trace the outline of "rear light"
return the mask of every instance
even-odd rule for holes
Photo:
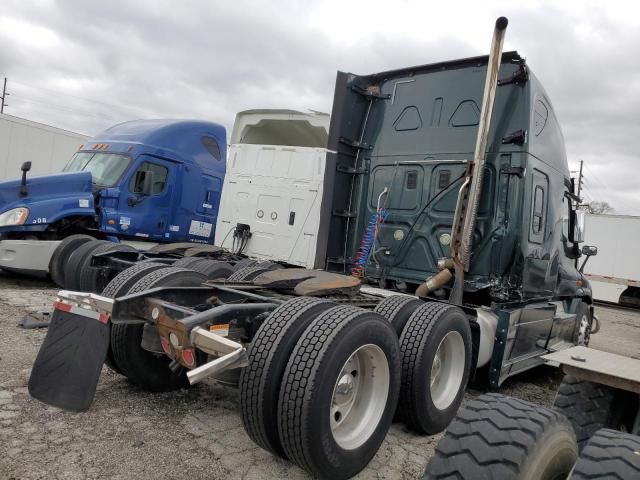
[[[189,367],[194,367],[195,365],[195,359],[194,350],[192,349],[184,349],[182,352],[182,357],[184,364],[188,366]]]
[[[163,349],[163,350],[167,355],[172,356],[172,353],[170,345],[168,341],[165,337],[161,336],[160,339],[161,345]]]

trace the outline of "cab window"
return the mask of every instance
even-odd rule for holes
[[[142,193],[143,189],[144,180],[147,171],[153,173],[153,180],[152,193],[153,195],[161,193],[165,190],[168,176],[168,169],[163,166],[149,162],[143,162],[133,175],[129,184],[129,188],[132,193]]]
[[[201,140],[203,145],[208,152],[217,160],[221,160],[221,155],[219,145],[215,139],[207,136],[203,136]]]

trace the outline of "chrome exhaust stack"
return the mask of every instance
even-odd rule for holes
[[[426,296],[429,292],[441,287],[451,279],[451,268],[455,270],[454,283],[450,293],[449,302],[456,304],[461,304],[464,284],[464,272],[468,271],[472,252],[473,235],[481,193],[484,170],[486,159],[486,151],[489,131],[497,86],[503,46],[508,21],[506,17],[500,17],[496,20],[488,62],[481,110],[475,146],[473,161],[468,163],[464,181],[459,192],[451,234],[451,256],[438,263],[442,271],[428,279],[418,287],[416,293],[420,296]],[[443,273],[446,269],[450,274]]]

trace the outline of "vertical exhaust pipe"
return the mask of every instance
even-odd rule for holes
[[[471,256],[473,235],[481,194],[481,190],[486,160],[486,152],[488,136],[497,86],[498,76],[501,62],[503,45],[508,21],[506,17],[499,17],[496,21],[488,63],[481,111],[475,147],[472,176],[467,203],[468,207],[463,224],[460,242],[459,259],[463,266],[465,271],[468,271]]]
[[[459,192],[451,235],[451,257],[442,263],[442,271],[429,279],[419,286],[416,291],[416,296],[426,296],[428,292],[440,288],[452,278],[450,268],[453,267],[455,271],[454,285],[450,293],[449,302],[460,305],[462,301],[464,282],[464,272],[468,271],[472,252],[473,235],[479,204],[485,164],[488,136],[494,103],[506,29],[508,22],[507,17],[500,17],[496,20],[488,62],[480,116],[474,152],[473,162],[469,162],[463,184]]]

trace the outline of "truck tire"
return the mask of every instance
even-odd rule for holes
[[[91,254],[86,257],[79,267],[79,281],[78,283],[80,291],[98,293],[102,291],[108,282],[106,278],[101,275],[100,269],[91,266],[91,261],[94,255],[107,252],[126,251],[134,251],[135,249],[129,245],[116,243],[106,243],[98,246],[92,250]]]
[[[471,401],[457,415],[436,447],[434,455],[426,467],[423,480],[434,480],[454,478],[467,479],[534,480],[566,479],[577,459],[578,451],[574,433],[568,420],[558,412],[532,403],[493,393],[483,395]]]
[[[153,262],[143,262],[134,265],[124,270],[114,277],[104,289],[101,294],[103,296],[114,298],[125,295],[133,285],[141,278],[151,272],[167,266],[166,264]]]
[[[183,257],[174,262],[172,266],[177,267],[188,268],[193,264],[197,263],[197,262],[202,260],[201,258],[195,257]]]
[[[470,372],[472,353],[472,340],[468,318],[461,309],[452,305],[435,302],[427,302],[417,308],[407,322],[400,337],[400,346],[402,354],[402,377],[400,401],[398,415],[408,427],[418,432],[429,434],[435,434],[444,430],[454,417],[462,401]]]
[[[113,298],[125,295],[131,287],[134,284],[141,278],[151,272],[161,268],[166,267],[166,265],[161,263],[147,262],[143,262],[135,265],[121,272],[112,279],[104,289],[101,294],[103,296]],[[105,364],[114,371],[119,374],[123,374],[122,370],[117,365],[113,353],[110,341]]]
[[[70,257],[78,247],[90,241],[95,240],[95,238],[84,234],[78,234],[67,237],[58,245],[51,258],[49,266],[49,274],[53,282],[58,286],[62,288],[65,288],[64,274],[65,266],[68,262]]]
[[[64,270],[64,288],[68,290],[79,290],[80,286],[80,280],[81,266],[87,258],[91,256],[93,252],[98,246],[110,244],[113,243],[103,240],[94,240],[85,243],[78,247],[70,256]]]
[[[375,307],[374,312],[378,313],[389,320],[399,336],[401,335],[402,331],[408,320],[416,308],[425,303],[415,297],[400,295],[394,295],[385,298]]]
[[[567,374],[563,379],[555,398],[553,407],[567,417],[573,426],[580,449],[584,448],[591,437],[601,428],[619,429],[623,426],[629,426],[638,410],[637,396],[634,403],[633,395],[623,391],[607,386],[587,381],[580,380]]]
[[[277,307],[262,324],[255,335],[248,350],[249,365],[241,371],[239,384],[241,417],[247,434],[259,446],[273,454],[284,457],[284,451],[278,433],[278,401],[283,375],[292,351],[303,332],[318,315],[328,309],[335,306],[333,302],[309,297],[299,297],[288,301]]]
[[[245,258],[238,261],[233,265],[234,271],[234,272],[242,268],[252,266],[258,263],[255,259]]]
[[[609,429],[600,429],[592,437],[586,445],[579,457],[569,480],[614,479],[624,480],[640,478],[640,436]]]
[[[576,345],[588,346],[592,329],[592,318],[590,309],[588,304],[581,300],[576,309],[577,328],[575,342]]]
[[[155,392],[169,391],[189,386],[185,368],[179,368],[175,371],[168,367],[172,360],[164,354],[156,354],[143,349],[141,343],[144,324],[112,324],[111,343],[116,365],[128,379],[146,391]],[[190,270],[173,267],[164,267],[148,273],[140,279],[129,289],[128,293],[135,293],[162,286],[195,286],[207,279],[204,275]]]
[[[391,424],[398,400],[400,377],[400,353],[396,334],[389,322],[378,314],[351,306],[342,305],[328,309],[315,318],[299,339],[289,359],[282,380],[278,405],[278,420],[279,434],[286,456],[315,477],[337,479],[345,479],[354,476],[366,466],[378,450]]]
[[[252,280],[261,274],[271,270],[276,269],[275,265],[278,265],[270,262],[261,263],[251,266],[242,268],[238,270],[233,272],[227,279],[229,281],[250,281]]]
[[[229,264],[223,261],[209,260],[200,258],[198,262],[192,264],[187,268],[203,274],[212,280],[219,279],[225,279],[233,273],[233,267]]]

